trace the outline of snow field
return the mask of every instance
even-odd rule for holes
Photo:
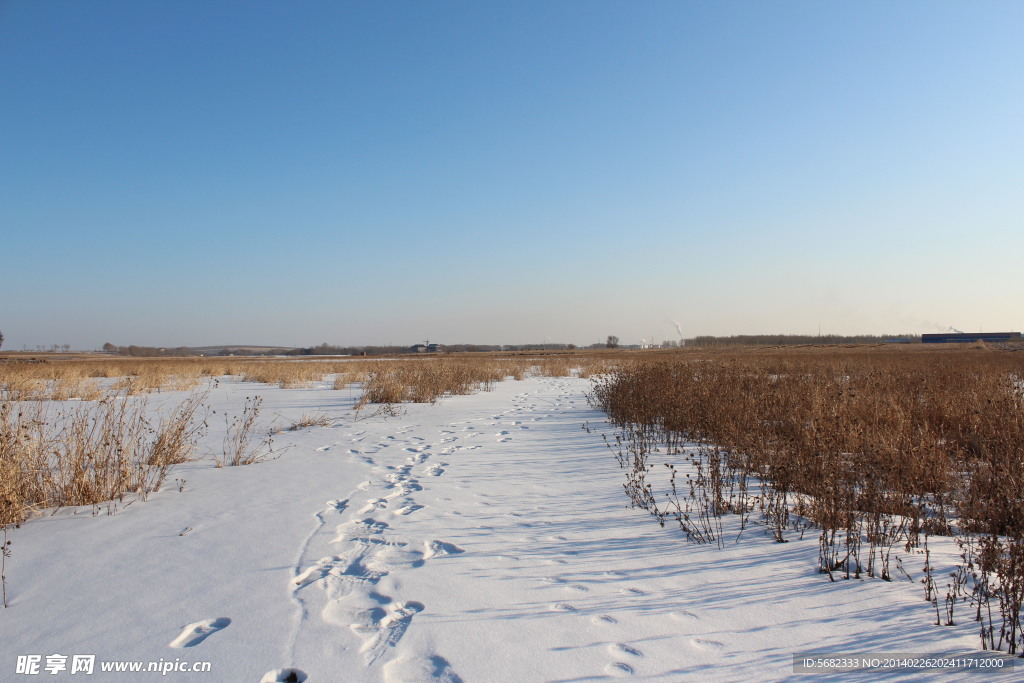
[[[726,548],[688,545],[678,529],[661,528],[645,512],[628,509],[620,469],[601,439],[602,416],[586,404],[587,380],[539,377],[497,384],[494,391],[399,407],[397,415],[352,414],[352,392],[329,390],[329,382],[306,389],[277,389],[222,379],[208,399],[217,412],[203,446],[211,452],[219,446],[218,416],[240,412],[245,397],[258,393],[265,399],[260,421],[283,428],[304,414],[320,411],[334,424],[275,435],[278,458],[254,465],[217,469],[209,458],[175,467],[164,490],[107,517],[84,507],[34,519],[14,533],[8,579],[11,607],[0,618],[0,636],[5,644],[0,679],[12,675],[16,654],[96,654],[98,660],[183,660],[212,662],[212,673],[169,673],[167,680],[458,681],[595,681],[626,677],[648,680],[779,680],[791,678],[794,653],[976,653],[974,622],[936,628],[919,584],[908,581],[829,581],[817,573],[816,535],[778,545],[754,526],[737,541],[726,518]],[[934,679],[934,672],[887,676],[896,679]],[[977,679],[968,672],[952,672],[942,679]]]

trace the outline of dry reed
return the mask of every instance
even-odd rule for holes
[[[206,428],[202,413],[203,393],[195,393],[188,397],[169,414],[155,423],[147,417],[146,399],[132,399],[125,395],[108,396],[98,402],[51,410],[42,402],[0,401],[0,525],[23,521],[35,509],[107,504],[110,511],[130,493],[143,499],[161,487],[171,466],[189,459],[193,448]]]
[[[1018,651],[1024,644],[1020,610],[1024,595],[1024,422],[1023,358],[1013,354],[965,351],[927,353],[828,353],[684,355],[639,361],[620,367],[595,383],[592,399],[622,430],[612,447],[627,474],[625,489],[633,504],[649,511],[662,523],[673,517],[691,540],[716,543],[717,518],[725,512],[759,513],[761,523],[779,543],[812,527],[819,530],[819,567],[829,578],[893,577],[893,550],[925,548],[929,534],[956,535],[963,550],[959,588],[951,587],[946,599],[947,622],[952,623],[954,606],[967,600],[974,606],[984,648]],[[675,463],[669,463],[669,482],[651,485],[653,458],[664,449],[667,458],[682,456],[688,469],[688,484],[682,491],[676,486]],[[939,607],[928,563],[925,596]]]

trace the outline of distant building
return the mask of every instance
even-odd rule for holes
[[[410,349],[413,353],[436,353],[441,351],[441,345],[434,343],[421,344],[414,344]]]
[[[922,334],[922,343],[971,343],[981,341],[988,343],[996,343],[1017,341],[1021,341],[1023,335],[1019,332],[1006,332],[984,333],[948,333],[926,334]]]

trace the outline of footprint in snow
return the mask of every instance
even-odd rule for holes
[[[441,464],[435,464],[428,467],[423,473],[429,476],[436,477],[442,475],[445,471]]]
[[[647,595],[645,591],[635,588],[624,588],[620,590],[620,594],[627,595],[640,596]]]
[[[424,505],[413,504],[409,504],[395,510],[394,514],[402,516],[408,515],[418,510],[423,509]]]
[[[643,657],[643,653],[635,648],[622,643],[615,643],[608,646],[609,652],[614,656],[622,655],[623,654],[635,657]]]
[[[365,506],[358,511],[359,514],[366,514],[378,510],[386,508],[388,504],[388,500],[382,498],[368,500]]]
[[[410,480],[408,481],[403,481],[398,484],[398,492],[392,495],[391,497],[407,496],[414,492],[422,491],[424,487],[414,480]]]
[[[287,668],[283,669],[278,669],[268,672],[260,679],[260,683],[304,683],[307,679],[307,675],[303,671],[293,668]]]
[[[597,624],[614,624],[618,621],[609,615],[598,615],[593,618],[592,621]]]
[[[465,553],[464,549],[454,544],[438,540],[433,540],[425,543],[425,548],[424,559],[429,559],[440,556]]]
[[[693,638],[690,642],[696,648],[704,650],[720,650],[725,646],[722,642],[714,640],[701,638]]]
[[[406,683],[410,681],[435,681],[439,683],[462,683],[462,679],[452,671],[450,664],[445,658],[436,655],[426,658],[403,655],[383,666],[384,680],[388,683]]]
[[[671,618],[677,621],[687,621],[700,619],[698,615],[692,612],[685,610],[681,610],[670,613]]]
[[[342,543],[350,541],[354,541],[371,542],[370,536],[380,536],[386,530],[390,528],[386,522],[378,521],[370,517],[360,520],[338,525],[335,530],[337,535],[331,542],[334,543]]]
[[[315,449],[318,452],[324,452],[328,451],[333,447],[330,445],[324,445],[326,446],[322,446]]]
[[[605,673],[610,676],[622,677],[631,676],[634,674],[634,669],[626,663],[620,662],[612,662],[605,667]]]
[[[382,576],[392,572],[406,568],[417,568],[424,565],[423,552],[409,549],[400,545],[385,545],[366,559],[366,570]]]
[[[339,560],[339,558],[333,557],[320,558],[316,563],[300,573],[296,576],[293,582],[300,589],[308,585],[316,582],[326,577]]]
[[[551,606],[551,611],[568,612],[575,612],[578,610],[573,606],[566,603],[556,603]]]
[[[393,647],[404,635],[414,615],[424,610],[423,603],[411,601],[400,603],[392,603],[386,608],[374,607],[359,614],[355,622],[351,624],[351,629],[364,640],[360,650],[364,653],[368,665],[377,660],[389,647]]]
[[[193,647],[203,642],[207,637],[216,632],[225,628],[231,623],[231,619],[226,617],[203,620],[186,626],[180,635],[169,644],[169,647],[176,648],[182,648]]]

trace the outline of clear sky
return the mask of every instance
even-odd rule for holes
[[[1024,324],[1024,2],[962,1],[479,1],[0,0],[0,324],[6,350],[61,343],[88,350],[105,343],[167,346],[244,343],[267,345],[556,342],[593,343],[615,333],[625,343],[683,335],[761,333],[858,333],[1022,330]]]

